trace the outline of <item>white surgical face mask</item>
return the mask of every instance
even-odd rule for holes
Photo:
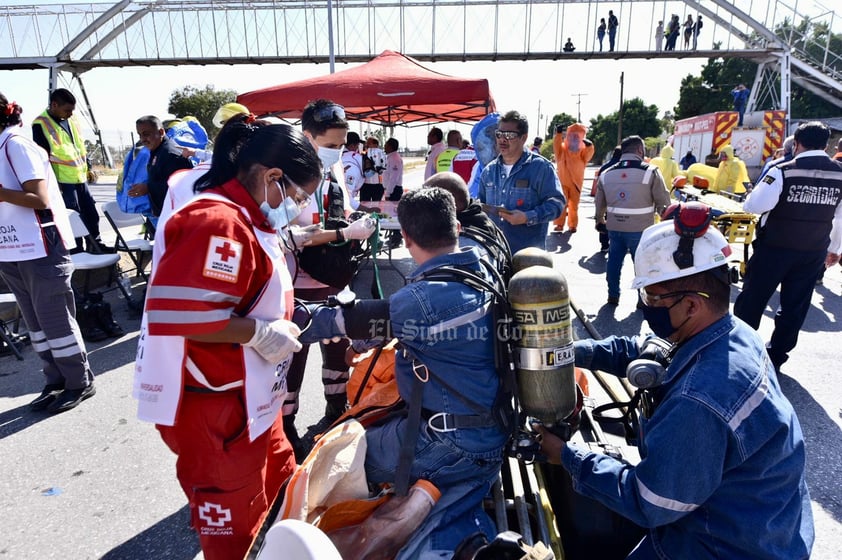
[[[322,163],[325,173],[327,173],[332,166],[339,161],[340,161],[342,152],[341,148],[333,148],[319,147],[317,154]]]
[[[272,208],[265,199],[261,204],[259,208],[273,228],[279,232],[296,219],[301,212],[301,208],[294,198],[285,195],[285,191],[277,181],[273,182],[279,190],[283,199],[281,204],[276,208]]]

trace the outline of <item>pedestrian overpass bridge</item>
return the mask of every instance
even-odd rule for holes
[[[610,59],[651,59],[663,65],[674,59],[730,57],[749,58],[759,63],[747,110],[761,107],[788,110],[791,82],[842,108],[842,16],[816,2],[801,0],[624,0],[611,2],[600,0],[327,0],[137,1],[123,0],[116,3],[54,4],[0,7],[0,70],[49,68],[49,87],[57,87],[59,73],[68,73],[84,92],[82,73],[96,68],[129,66],[296,63],[365,62],[387,49],[397,50],[423,61]],[[694,44],[684,48],[683,28],[675,50],[658,52],[654,28],[661,19],[665,26],[673,13],[681,21],[702,16],[704,24]],[[609,51],[607,35],[601,50],[595,34],[600,18],[607,18],[611,9],[619,20],[614,51]],[[572,52],[562,52],[568,37],[577,49]]]

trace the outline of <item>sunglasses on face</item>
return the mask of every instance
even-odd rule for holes
[[[498,130],[494,132],[497,139],[501,139],[512,140],[521,136],[521,134],[517,131],[510,131]]]
[[[338,120],[345,120],[346,114],[344,108],[339,105],[334,104],[332,105],[328,105],[315,110],[312,118],[317,122],[333,121],[335,117]]]

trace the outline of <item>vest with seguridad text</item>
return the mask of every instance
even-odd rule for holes
[[[35,119],[32,123],[41,126],[50,146],[49,158],[54,172],[59,183],[78,184],[87,182],[87,174],[86,151],[82,137],[73,118],[67,120],[70,127],[72,137],[45,111]]]
[[[842,166],[826,156],[799,157],[779,166],[782,172],[783,180],[782,190],[778,203],[769,213],[766,221],[757,238],[765,245],[803,251],[825,251],[829,245],[833,218],[838,205],[842,202]]]

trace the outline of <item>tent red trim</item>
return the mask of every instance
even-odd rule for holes
[[[309,101],[320,98],[328,98],[344,106],[348,119],[388,125],[452,121],[462,122],[477,121],[496,108],[486,80],[453,77],[430,70],[414,59],[397,52],[387,50],[367,63],[328,75],[275,86],[241,94],[236,100],[258,115],[285,118],[299,118],[303,109]]]

